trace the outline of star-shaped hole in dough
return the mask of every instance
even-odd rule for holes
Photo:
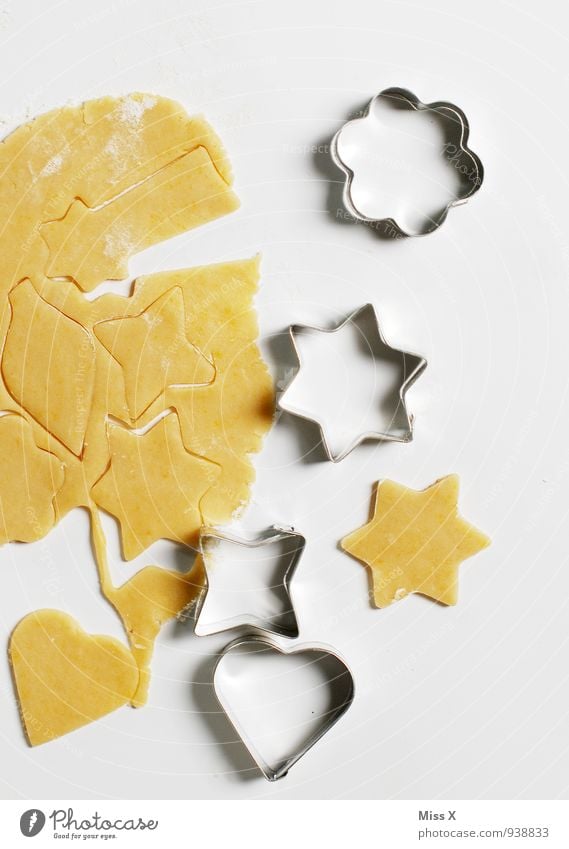
[[[334,462],[340,462],[359,444],[367,440],[410,442],[413,436],[413,417],[406,411],[405,394],[426,367],[426,360],[420,356],[391,347],[383,337],[373,305],[367,304],[354,312],[336,327],[326,328],[297,325],[290,327],[291,340],[299,363],[298,372],[279,399],[279,409],[313,422],[319,426],[324,449],[328,458]]]
[[[175,413],[169,413],[141,436],[119,425],[109,424],[108,435],[111,457],[109,468],[91,490],[93,499],[98,506],[115,516],[120,524],[123,552],[126,560],[131,560],[159,539],[169,539],[192,546],[197,544],[202,521],[199,505],[202,496],[216,482],[220,471],[216,463],[188,452],[182,442],[178,418]]]
[[[298,636],[298,626],[290,593],[290,583],[304,549],[305,539],[297,533],[274,527],[250,540],[210,531],[201,532],[200,543],[206,579],[206,589],[200,604],[195,627],[196,636],[205,636],[221,631],[247,626],[261,632],[294,638]]]
[[[182,290],[178,287],[174,287],[159,298],[139,315],[108,320],[95,325],[95,335],[123,369],[128,410],[133,421],[137,420],[144,412],[162,393],[169,386],[192,386],[212,383],[215,377],[215,367],[186,337],[184,301]]]
[[[457,475],[449,475],[421,491],[413,490],[390,480],[381,481],[377,487],[374,515],[367,524],[342,539],[341,547],[371,569],[375,606],[382,608],[412,593],[420,593],[447,605],[455,605],[458,599],[458,567],[461,562],[479,552],[490,544],[490,539],[458,515],[459,479]]]

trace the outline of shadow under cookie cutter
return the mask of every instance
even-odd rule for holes
[[[327,646],[301,644],[285,648],[264,636],[244,636],[233,641],[221,652],[213,671],[213,687],[217,700],[255,762],[267,780],[274,781],[284,777],[288,772],[332,727],[345,713],[353,702],[355,691],[353,675],[344,660]],[[259,703],[267,694],[267,689],[279,676],[278,668],[265,677],[269,685],[260,684],[260,691],[254,693],[251,684],[245,680],[237,657],[237,669],[226,668],[240,650],[242,654],[262,652],[276,654],[271,660],[278,664],[278,655],[288,656],[314,654],[314,663],[327,663],[330,670],[314,688],[316,697],[321,694],[320,688],[327,685],[328,701],[324,710],[307,709],[305,717],[293,717],[291,726],[291,703],[296,704],[297,699],[292,682],[287,678],[286,693],[279,699],[270,695],[265,709],[272,723],[265,730],[259,710]],[[300,738],[298,730],[313,725],[306,737]],[[284,719],[283,727],[274,728],[279,712]],[[302,675],[311,666],[302,662],[298,668]],[[296,738],[293,742],[286,741],[286,734],[295,732]],[[279,753],[275,752],[275,744],[282,749]],[[284,741],[287,746],[282,750]]]
[[[293,529],[273,526],[251,539],[241,538],[230,534],[207,528],[201,530],[199,548],[203,561],[206,580],[206,584],[198,601],[194,631],[197,636],[206,636],[232,629],[247,627],[252,633],[272,634],[293,639],[299,636],[298,624],[291,596],[290,584],[306,545],[305,537]],[[216,592],[215,581],[215,568],[213,562],[213,545],[225,542],[250,550],[257,549],[274,544],[285,543],[289,541],[293,544],[290,551],[286,550],[275,558],[286,562],[274,585],[267,584],[268,590],[278,588],[281,592],[281,598],[288,607],[279,613],[275,613],[269,616],[247,611],[214,621],[207,621],[208,596]]]
[[[408,443],[413,440],[414,416],[407,411],[405,400],[406,393],[426,368],[427,360],[421,356],[392,347],[383,335],[374,306],[370,302],[353,312],[337,326],[330,328],[324,328],[311,325],[290,325],[289,335],[298,363],[298,370],[278,400],[277,405],[280,410],[317,424],[320,430],[322,445],[328,459],[336,464],[342,460],[364,441],[372,441]],[[399,402],[397,411],[404,415],[406,426],[402,432],[388,431],[368,431],[361,433],[341,452],[334,453],[326,435],[325,426],[318,418],[286,402],[286,395],[302,368],[303,362],[296,338],[297,334],[304,331],[314,331],[331,334],[340,331],[349,324],[356,326],[368,322],[372,326],[373,335],[371,339],[363,334],[370,351],[375,358],[379,349],[386,349],[401,356],[404,378],[399,388],[398,396]],[[381,354],[376,359],[381,360]]]
[[[390,226],[398,236],[407,237],[428,234],[439,228],[445,220],[451,208],[464,204],[477,192],[483,182],[484,170],[480,158],[468,147],[469,125],[466,115],[460,108],[450,102],[438,101],[426,104],[422,102],[409,90],[397,87],[392,87],[384,90],[371,99],[362,116],[348,121],[337,131],[332,140],[330,150],[332,159],[339,169],[344,172],[346,178],[343,191],[343,202],[349,214],[356,220],[376,227],[383,225],[387,231]],[[375,218],[365,215],[354,202],[352,191],[354,172],[343,159],[338,149],[338,141],[345,127],[367,118],[374,105],[381,98],[388,98],[407,108],[418,111],[429,111],[434,112],[453,123],[458,131],[457,143],[445,148],[450,154],[448,162],[461,163],[462,157],[470,163],[469,189],[447,203],[436,218],[427,219],[431,223],[419,232],[410,232],[401,227],[393,217]],[[459,169],[463,172],[464,164],[459,164]]]

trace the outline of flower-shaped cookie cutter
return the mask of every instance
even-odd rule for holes
[[[427,360],[420,355],[398,349],[389,344],[384,336],[373,304],[368,303],[351,313],[335,327],[325,328],[312,325],[289,325],[289,336],[298,364],[297,371],[280,396],[277,406],[282,411],[314,423],[319,427],[322,445],[328,459],[334,463],[340,462],[357,447],[367,441],[408,443],[413,440],[414,416],[408,412],[405,397],[408,390],[427,367]],[[374,360],[379,362],[385,358],[386,350],[399,358],[401,365],[401,381],[398,388],[398,404],[397,411],[403,415],[405,426],[401,432],[393,429],[366,431],[360,433],[341,451],[335,452],[328,437],[324,422],[315,415],[290,402],[287,395],[303,366],[303,359],[297,340],[298,335],[306,331],[328,334],[334,334],[352,325],[361,335],[367,350]]]
[[[346,177],[343,192],[343,202],[349,214],[356,220],[378,228],[382,225],[385,231],[399,237],[425,235],[434,231],[444,222],[451,208],[465,203],[477,192],[483,181],[484,171],[482,163],[478,156],[468,147],[469,125],[467,117],[461,109],[452,103],[441,101],[424,104],[411,92],[403,88],[391,87],[382,91],[370,101],[362,116],[349,121],[339,129],[332,140],[330,152],[333,160]],[[424,225],[420,230],[413,232],[401,226],[394,217],[373,218],[364,213],[354,200],[352,189],[354,171],[339,151],[339,141],[346,128],[359,122],[368,120],[375,104],[382,99],[388,99],[393,105],[417,111],[428,111],[434,113],[451,125],[456,138],[445,143],[444,152],[448,163],[456,168],[459,173],[465,180],[465,187],[458,196],[454,197],[433,216],[426,217]]]

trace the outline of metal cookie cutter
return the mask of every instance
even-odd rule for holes
[[[347,665],[337,654],[323,646],[301,645],[285,649],[267,638],[253,636],[236,639],[223,650],[215,666],[213,676],[214,691],[221,706],[266,779],[272,782],[284,777],[292,766],[321,739],[349,708],[354,698],[354,678]]]
[[[343,193],[343,202],[347,210],[355,220],[377,227],[382,224],[386,233],[391,228],[396,235],[403,236],[425,235],[437,229],[445,220],[449,211],[453,207],[463,204],[478,191],[483,181],[484,171],[481,159],[468,147],[469,125],[466,115],[460,108],[449,102],[439,101],[426,104],[422,102],[411,92],[403,88],[393,87],[382,91],[371,100],[362,117],[349,121],[340,128],[333,138],[331,145],[331,155],[334,162],[344,173],[346,177]],[[339,141],[344,130],[360,121],[368,120],[373,112],[374,104],[382,98],[388,99],[395,105],[418,111],[431,111],[451,124],[454,138],[447,140],[444,151],[450,164],[454,165],[469,184],[459,195],[448,202],[439,212],[436,217],[425,219],[426,223],[417,233],[404,229],[393,217],[373,218],[365,214],[354,201],[352,190],[354,172],[339,150]]]
[[[297,372],[278,400],[278,406],[281,410],[317,424],[320,429],[322,444],[328,459],[334,462],[339,462],[364,441],[373,440],[377,441],[406,443],[411,441],[413,437],[414,418],[407,410],[405,398],[407,392],[427,366],[427,360],[418,355],[400,350],[389,345],[382,333],[374,306],[369,303],[356,310],[337,326],[332,328],[324,328],[308,325],[293,325],[289,327],[290,338],[299,366]],[[365,343],[366,353],[370,354],[374,361],[386,359],[386,352],[399,360],[401,371],[401,382],[399,387],[397,408],[392,418],[390,429],[382,430],[361,432],[342,451],[334,452],[327,437],[325,425],[317,417],[306,410],[300,409],[287,401],[287,394],[300,373],[303,363],[296,337],[303,332],[337,333],[350,324],[354,325]],[[395,429],[394,425],[397,415],[403,419],[403,427]]]
[[[298,625],[291,597],[290,586],[292,578],[305,547],[305,537],[294,530],[273,526],[252,539],[244,539],[211,529],[203,529],[200,535],[200,547],[206,575],[206,586],[199,600],[194,631],[197,636],[206,636],[230,629],[248,626],[251,631],[294,638],[299,634]],[[226,543],[235,548],[240,562],[233,564],[231,571],[220,574],[219,548]],[[260,562],[262,575],[257,575],[257,586],[247,589],[246,578],[255,577],[253,567]],[[273,548],[273,555],[268,555],[268,548]]]

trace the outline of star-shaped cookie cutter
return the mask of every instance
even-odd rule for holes
[[[199,548],[203,561],[206,580],[206,585],[198,601],[194,631],[197,636],[207,636],[228,630],[245,628],[249,631],[263,635],[275,635],[293,639],[299,636],[299,630],[291,594],[290,584],[305,547],[306,541],[304,536],[293,529],[274,525],[253,538],[247,539],[209,528],[203,528],[200,534]],[[278,555],[284,564],[275,583],[266,587],[280,590],[281,598],[286,604],[286,609],[271,616],[248,611],[212,622],[206,622],[207,609],[206,605],[209,594],[215,592],[215,569],[213,555],[216,545],[222,542],[227,542],[243,548],[252,550],[290,540],[292,550]]]
[[[387,232],[391,227],[396,234],[404,237],[428,234],[439,228],[445,220],[451,208],[466,203],[478,190],[483,183],[484,171],[480,158],[468,147],[469,123],[465,113],[458,107],[450,102],[440,101],[424,103],[411,91],[398,87],[391,87],[382,91],[371,99],[362,116],[346,122],[336,133],[331,142],[330,153],[334,162],[346,177],[343,192],[343,202],[350,215],[356,220],[375,227],[383,226]],[[373,218],[368,216],[359,209],[353,198],[352,187],[354,172],[342,157],[338,149],[338,141],[345,128],[358,122],[368,119],[375,103],[382,98],[386,98],[415,111],[430,111],[438,114],[452,123],[457,133],[456,144],[445,145],[449,163],[454,164],[463,173],[468,172],[469,189],[448,202],[435,218],[429,219],[429,224],[419,232],[408,232],[393,217],[381,218]]]
[[[342,460],[364,441],[374,441],[407,443],[413,440],[414,417],[408,412],[405,401],[406,392],[415,382],[427,366],[427,360],[421,356],[392,347],[384,338],[374,306],[370,302],[354,311],[336,327],[326,328],[310,325],[290,325],[289,335],[298,363],[298,370],[278,400],[278,406],[280,410],[317,424],[320,430],[322,444],[328,459],[335,463]],[[332,334],[341,330],[350,324],[371,326],[373,330],[371,338],[364,334],[365,341],[373,358],[379,360],[384,359],[385,348],[402,358],[403,380],[399,388],[397,412],[402,413],[407,427],[401,431],[368,431],[361,433],[341,451],[335,454],[327,437],[324,424],[316,417],[286,402],[286,395],[302,369],[303,362],[296,337],[299,333],[310,331]]]

